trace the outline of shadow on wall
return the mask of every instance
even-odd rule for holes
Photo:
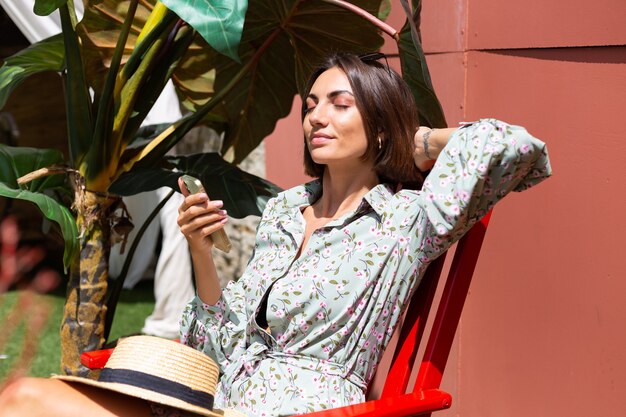
[[[607,46],[605,47],[583,47],[561,48],[529,49],[486,51],[487,52],[507,56],[531,58],[542,60],[572,62],[606,64],[626,64],[626,46]]]

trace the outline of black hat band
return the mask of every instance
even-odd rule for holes
[[[133,370],[123,369],[104,368],[100,373],[99,381],[125,384],[145,389],[175,398],[193,405],[213,410],[214,396],[209,393],[195,390],[183,384],[156,376]]]

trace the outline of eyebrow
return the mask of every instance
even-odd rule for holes
[[[354,95],[351,91],[347,90],[337,90],[330,92],[328,95],[329,98],[333,98],[339,95],[344,94],[348,94],[353,97],[354,97]],[[315,100],[318,99],[317,95],[313,94],[309,93],[311,94],[308,94],[307,98],[311,98]]]

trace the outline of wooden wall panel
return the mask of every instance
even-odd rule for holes
[[[537,0],[515,1],[489,0],[468,0],[468,24],[467,41],[468,49],[477,50],[491,49],[536,48],[574,46],[589,46],[626,45],[626,2],[622,0],[596,0],[592,2],[585,0]]]
[[[484,261],[479,264],[463,319],[460,356],[458,360],[461,392],[456,415],[489,417],[556,416],[585,417],[590,416],[621,417],[625,410],[626,336],[622,330],[626,314],[624,306],[626,259],[623,254],[623,237],[626,233],[625,139],[621,124],[626,113],[626,48],[583,48],[497,53],[473,52],[468,53],[467,106],[469,118],[490,115],[523,125],[548,143],[555,176],[533,190],[508,197],[496,208],[484,248]]]
[[[423,0],[421,27],[423,47],[426,53],[457,52],[465,50],[466,35],[467,27],[467,0],[443,0],[431,1]]]
[[[442,105],[448,126],[457,126],[459,122],[466,121],[465,112],[465,53],[455,52],[454,53],[432,54],[426,57],[434,88],[438,98]]]
[[[280,120],[277,124],[275,130],[265,139],[264,143],[266,154],[266,178],[278,185],[286,189],[311,180],[312,179],[304,174],[303,161],[303,132],[300,117],[301,100],[299,96],[296,96],[289,116]]]

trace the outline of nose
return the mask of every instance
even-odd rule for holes
[[[308,120],[311,125],[326,125],[328,122],[328,116],[327,112],[324,107],[321,103],[317,105],[307,113]]]

